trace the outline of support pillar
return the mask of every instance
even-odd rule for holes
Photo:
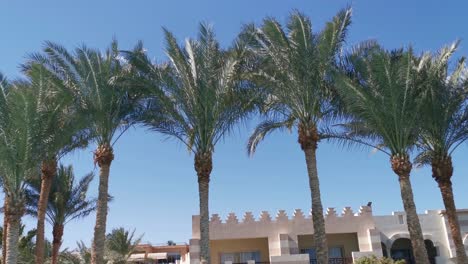
[[[189,244],[190,263],[193,264],[200,264],[200,240],[198,239],[190,239]]]

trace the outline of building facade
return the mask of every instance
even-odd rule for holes
[[[210,234],[211,260],[212,264],[243,263],[295,263],[300,264],[315,263],[315,255],[313,233],[313,225],[310,214],[306,214],[297,208],[290,217],[283,209],[273,216],[263,211],[257,220],[250,212],[245,213],[241,219],[231,212],[224,222],[216,213],[210,218]],[[413,263],[413,255],[404,212],[394,212],[390,215],[374,216],[370,206],[362,206],[356,213],[349,207],[344,208],[339,215],[334,208],[328,208],[325,217],[325,223],[331,264],[343,264],[352,263],[361,257],[374,255],[391,257],[395,259],[405,259],[409,263]],[[431,210],[419,215],[428,252],[432,263],[439,264],[452,263],[452,258],[456,255],[446,217],[443,211],[437,210]],[[192,238],[189,244],[189,252],[183,263],[200,264],[199,227],[199,216],[192,216]],[[459,210],[458,213],[465,244],[468,249],[468,210]]]
[[[130,256],[128,261],[137,264],[154,264],[185,263],[189,263],[188,254],[189,250],[189,246],[185,243],[174,243],[172,242],[167,244],[159,245],[142,244],[138,245],[134,251]]]

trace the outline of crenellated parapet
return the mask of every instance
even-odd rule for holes
[[[258,217],[254,216],[252,212],[245,212],[242,217],[238,217],[235,213],[229,213],[226,218],[222,219],[218,214],[213,214],[210,220],[210,236],[214,239],[243,238],[246,237],[267,237],[278,232],[292,234],[313,234],[313,228],[311,211],[306,214],[300,209],[296,209],[290,214],[284,210],[279,210],[275,215],[263,210]],[[372,212],[372,208],[368,206],[361,206],[356,214],[351,207],[344,207],[339,215],[335,208],[327,208],[326,212],[324,216],[327,233],[358,233],[364,230],[375,228]],[[197,225],[193,225],[193,234],[199,234]]]
[[[353,211],[351,207],[345,207],[342,212],[342,216],[345,217],[350,217],[354,216],[354,215]]]
[[[276,216],[276,221],[279,222],[285,222],[289,221],[288,215],[286,214],[285,210],[279,210]]]
[[[273,220],[272,219],[268,211],[262,211],[261,215],[260,216],[260,220],[258,221],[265,223],[269,223]],[[254,220],[255,222],[255,219]]]
[[[338,216],[336,211],[335,208],[327,208],[326,215],[325,213],[326,218],[336,218]]]
[[[255,222],[255,219],[252,212],[247,212],[244,214],[243,223],[251,223]]]
[[[372,215],[372,207],[370,206],[361,206],[358,213],[360,215]]]
[[[302,211],[301,209],[295,209],[293,216],[293,220],[296,221],[303,221],[307,218],[306,217]]]
[[[220,218],[219,214],[213,214],[210,221],[211,224],[233,224],[256,223],[262,222],[265,223],[274,222],[297,221],[311,221],[311,212],[306,216],[301,209],[295,209],[292,215],[288,216],[287,212],[284,210],[278,210],[273,219],[269,211],[262,211],[258,218],[255,217],[252,212],[245,212],[243,216],[241,221],[239,221],[237,216],[234,212],[229,213],[224,221]],[[372,211],[371,207],[367,206],[361,206],[358,213],[354,213],[352,207],[345,207],[339,216],[334,208],[327,208],[325,215],[325,219],[330,218],[345,218],[349,217],[358,218],[362,216],[372,216]]]
[[[213,224],[221,224],[222,222],[222,221],[219,215],[217,214],[213,214],[210,221],[212,225]]]
[[[226,221],[226,224],[238,224],[239,222],[235,213],[229,213],[228,217]]]

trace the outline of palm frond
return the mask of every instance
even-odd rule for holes
[[[387,51],[375,45],[364,45],[353,51],[346,60],[346,75],[342,74],[337,77],[337,90],[347,107],[347,111],[351,114],[352,122],[346,125],[346,129],[354,131],[351,136],[375,146],[380,145],[385,147],[390,155],[406,155],[415,145],[420,131],[419,120],[419,112],[422,106],[421,97],[422,91],[417,82],[418,76],[415,57],[411,49]]]
[[[141,241],[143,236],[135,237],[135,230],[129,231],[122,228],[116,228],[109,233],[106,238],[106,245],[107,253],[109,260],[113,261],[113,263],[125,263],[133,252],[135,248]]]
[[[325,28],[318,37],[318,51],[324,63],[333,63],[336,58],[336,54],[339,53],[342,46],[345,42],[347,34],[348,29],[351,24],[352,10],[351,8],[347,8],[342,10],[338,12],[332,20],[326,24]]]
[[[240,121],[245,119],[253,110],[256,104],[254,92],[250,90],[250,84],[242,79],[242,70],[246,64],[244,46],[236,42],[232,49],[221,49],[211,25],[201,23],[199,27],[198,39],[187,39],[184,46],[180,46],[172,33],[164,28],[164,32],[166,40],[166,53],[169,59],[169,64],[154,65],[141,50],[141,46],[128,53],[129,60],[139,76],[143,79],[138,85],[144,86],[148,92],[146,100],[140,104],[139,120],[150,129],[181,141],[192,152],[198,152],[209,153],[214,151],[214,146],[226,135],[231,133],[235,125]]]
[[[424,103],[421,113],[421,120],[422,130],[418,142],[418,147],[421,151],[420,157],[417,158],[417,162],[424,164],[430,163],[434,158],[440,158],[449,157],[456,148],[468,139],[468,120],[466,100],[467,95],[465,91],[467,77],[462,73],[466,71],[465,63],[463,58],[458,61],[454,70],[450,71],[450,61],[458,46],[460,41],[455,42],[441,49],[435,54],[426,54],[420,60],[418,70],[421,77],[418,81],[423,88],[423,99]]]
[[[261,27],[255,29],[253,25],[246,26],[240,36],[249,48],[252,67],[249,67],[253,73],[247,75],[254,84],[261,88],[262,93],[260,97],[264,99],[263,110],[270,115],[277,116],[281,120],[294,118],[298,124],[308,127],[314,127],[320,130],[329,126],[341,115],[339,101],[333,86],[333,74],[337,69],[339,52],[344,42],[351,19],[351,9],[346,9],[339,12],[331,22],[327,23],[325,29],[318,33],[313,33],[310,18],[297,11],[292,12],[284,28],[273,18],[265,19]]]
[[[252,156],[255,152],[259,143],[269,134],[276,130],[287,129],[291,130],[294,124],[295,118],[290,118],[288,119],[279,121],[273,120],[266,120],[262,122],[256,127],[254,131],[249,138],[247,145],[247,152],[249,156]]]
[[[76,181],[72,166],[65,166],[61,164],[58,168],[56,176],[53,180],[51,187],[48,204],[46,211],[46,219],[53,225],[65,225],[70,221],[88,216],[91,213],[95,211],[97,199],[93,198],[89,198],[87,195],[89,187],[94,177],[92,173],[86,175],[78,181]],[[41,188],[40,179],[32,179],[29,182],[27,209],[30,212],[37,212],[38,201]]]
[[[67,91],[72,99],[70,113],[76,116],[68,120],[79,121],[79,117],[89,117],[81,121],[72,124],[86,124],[85,126],[81,125],[77,130],[81,137],[71,137],[72,146],[79,146],[86,145],[87,140],[94,139],[100,144],[111,144],[122,128],[122,124],[132,124],[133,111],[137,108],[142,92],[137,90],[141,87],[130,86],[128,81],[133,79],[134,72],[126,66],[127,62],[120,55],[117,42],[114,38],[107,50],[103,53],[83,45],[70,52],[58,44],[47,42],[44,49],[44,54],[36,54],[30,57],[31,63],[39,64],[48,72],[48,76]],[[75,144],[74,140],[86,138],[83,144]],[[85,131],[88,136],[82,137]],[[66,148],[67,152],[73,148]]]

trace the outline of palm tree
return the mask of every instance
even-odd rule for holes
[[[73,54],[61,46],[48,42],[45,49],[47,57],[49,68],[54,70],[56,76],[60,77],[74,93],[78,110],[82,116],[86,116],[90,133],[97,144],[97,148],[94,154],[94,161],[100,168],[98,200],[92,252],[92,263],[103,264],[105,237],[108,206],[108,184],[111,164],[114,158],[113,146],[120,137],[134,123],[131,119],[138,97],[119,80],[126,74],[125,64],[119,55],[117,42],[113,41],[110,48],[103,54],[98,50],[90,49],[85,46],[76,49]]]
[[[31,83],[25,80],[18,80],[8,85],[6,79],[0,76],[0,110],[2,114],[0,118],[0,136],[2,139],[0,143],[0,173],[2,180],[6,200],[8,205],[5,212],[5,216],[7,219],[6,263],[17,263],[18,259],[18,244],[20,225],[20,221],[25,209],[26,187],[27,180],[38,174],[38,166],[40,162],[41,155],[40,151],[44,142],[40,139],[43,134],[42,128],[39,124],[45,120],[44,115],[53,115],[55,112],[50,112],[42,111],[38,98],[38,93],[44,92],[31,85]]]
[[[412,166],[409,154],[415,145],[420,131],[419,126],[421,99],[421,86],[417,84],[419,76],[417,70],[418,59],[416,59],[411,48],[407,50],[386,51],[374,43],[366,43],[355,49],[345,60],[344,66],[350,77],[339,76],[337,83],[337,88],[347,110],[351,117],[351,121],[343,126],[347,133],[346,138],[364,144],[373,146],[389,156],[392,169],[398,177],[404,209],[406,213],[407,222],[415,258],[417,264],[429,263],[428,257],[414,200],[410,177]]]
[[[128,259],[142,239],[142,236],[138,237],[135,237],[135,230],[131,231],[131,232],[122,228],[117,228],[112,230],[112,232],[107,235],[106,239],[107,259],[108,263],[115,264],[126,264]]]
[[[19,235],[18,247],[19,251],[18,259],[18,263],[25,264],[30,264],[34,263],[34,258],[35,244],[34,239],[37,235],[37,230],[35,229],[28,231],[25,236],[24,233],[25,229],[24,225],[21,225]]]
[[[48,222],[53,226],[52,260],[52,264],[56,264],[58,260],[64,227],[70,221],[87,216],[96,209],[96,200],[87,198],[87,193],[90,184],[94,176],[91,172],[77,182],[73,172],[73,166],[68,166],[60,165],[52,181],[50,194],[46,214]],[[40,192],[42,189],[42,184],[37,180],[31,182],[32,192],[29,196],[30,201],[28,210],[33,214],[38,211],[40,196]]]
[[[91,249],[87,247],[83,241],[81,241],[77,243],[79,255],[82,260],[84,264],[90,264],[91,262]]]
[[[67,248],[65,249],[61,252],[60,253],[58,257],[58,262],[62,264],[90,264],[91,262],[91,249],[86,246],[83,241],[79,241],[78,243],[77,241],[77,247],[76,249],[72,251]]]
[[[220,47],[210,26],[200,23],[198,39],[191,39],[186,41],[185,48],[180,47],[172,33],[164,29],[167,46],[166,51],[171,62],[167,65],[154,66],[145,54],[141,45],[137,46],[134,52],[129,53],[129,60],[139,71],[139,83],[149,88],[150,92],[145,106],[145,110],[140,117],[144,124],[153,130],[177,139],[183,143],[194,156],[194,167],[198,177],[200,209],[201,251],[201,262],[210,263],[209,237],[209,210],[208,206],[210,177],[213,165],[212,157],[216,144],[230,132],[237,122],[245,118],[253,108],[254,97],[252,90],[247,89],[248,83],[240,80],[245,61],[243,60],[245,53],[243,47],[237,43],[231,50],[225,50]]]
[[[453,71],[449,70],[449,61],[458,46],[458,41],[452,45],[444,48],[436,55],[425,54],[419,67],[423,77],[421,81],[423,82],[425,103],[420,116],[424,122],[422,122],[422,129],[418,143],[421,152],[416,158],[416,163],[423,165],[428,164],[432,165],[432,176],[440,188],[452,237],[455,245],[457,257],[457,263],[468,263],[465,249],[461,235],[454,198],[451,179],[453,174],[452,155],[459,145],[468,140],[468,109],[466,105],[466,92],[467,84],[465,62],[464,58],[458,61],[456,67]]]
[[[331,21],[327,23],[323,31],[313,34],[310,20],[304,15],[298,12],[292,13],[285,29],[273,18],[265,19],[262,27],[256,29],[252,26],[247,27],[247,38],[254,53],[260,62],[258,70],[251,77],[265,89],[265,102],[266,120],[259,124],[251,136],[248,143],[248,153],[253,155],[259,142],[263,140],[265,136],[275,130],[296,127],[298,131],[298,141],[305,155],[311,194],[314,235],[318,263],[328,263],[328,251],[316,159],[316,151],[320,140],[325,136],[323,132],[335,117],[338,111],[332,89],[333,84],[330,78],[331,69],[335,68],[336,56],[345,40],[347,30],[351,22],[351,8],[339,12]]]
[[[34,263],[36,243],[35,244],[35,239],[37,235],[37,230],[35,229],[29,230],[25,235],[25,226],[21,224],[20,226],[19,235],[18,248],[19,252],[18,257],[18,263],[25,264]],[[51,247],[50,246],[50,242],[46,240],[45,243],[44,254],[49,255]],[[0,235],[3,239],[4,230],[0,226]]]
[[[87,136],[85,128],[85,123],[75,109],[73,109],[73,94],[64,84],[64,83],[47,69],[42,63],[47,59],[39,54],[35,54],[31,56],[31,61],[23,65],[23,69],[29,78],[31,85],[39,91],[37,99],[42,111],[55,114],[41,115],[46,119],[38,124],[44,127],[39,130],[44,133],[38,138],[44,141],[42,152],[43,158],[41,166],[41,183],[40,198],[38,201],[37,212],[36,260],[36,264],[40,264],[44,263],[44,241],[45,217],[51,184],[57,170],[57,160],[74,149],[80,147],[85,147],[87,143]]]

